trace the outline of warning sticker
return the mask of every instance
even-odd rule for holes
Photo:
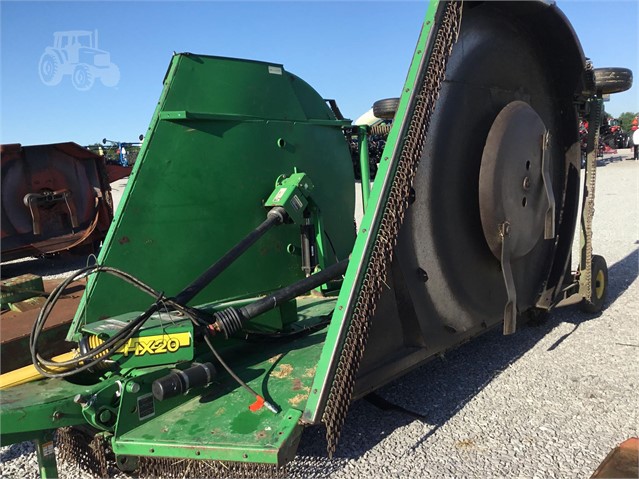
[[[284,188],[280,188],[272,201],[276,203],[279,202],[284,195],[286,193],[287,189],[285,186]]]
[[[139,420],[141,421],[155,415],[154,403],[154,399],[152,394],[147,394],[141,396],[137,398],[138,414]]]
[[[50,441],[43,444],[42,445],[43,456],[49,456],[54,455],[55,451],[54,450],[54,442]]]
[[[282,69],[281,67],[273,66],[268,66],[268,71],[270,74],[281,75],[282,75]]]

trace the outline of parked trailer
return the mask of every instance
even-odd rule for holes
[[[2,262],[23,257],[57,253],[99,243],[105,236],[113,217],[113,208],[110,189],[103,158],[72,142],[23,146],[19,144],[0,145],[2,176]]]

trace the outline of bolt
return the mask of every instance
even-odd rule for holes
[[[418,276],[421,281],[426,282],[428,281],[429,277],[427,273],[424,269],[420,268],[417,269]]]
[[[53,415],[53,419],[56,420],[58,420],[62,418],[63,417],[63,413],[59,411],[55,411]]]
[[[86,398],[82,395],[80,394],[74,395],[73,402],[82,406],[85,406],[88,402]]]
[[[523,181],[523,187],[526,191],[527,190],[529,189],[531,184],[530,179],[529,177],[525,177]]]
[[[98,418],[101,423],[105,424],[109,422],[112,418],[112,414],[110,410],[106,409],[103,409],[99,414]]]
[[[140,386],[138,383],[134,382],[128,382],[126,386],[126,391],[130,393],[136,393],[140,391]]]

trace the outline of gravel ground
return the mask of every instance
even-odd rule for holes
[[[589,477],[610,450],[627,438],[639,435],[637,422],[639,373],[638,363],[639,341],[639,163],[608,158],[597,169],[596,215],[594,221],[594,251],[607,259],[610,277],[607,307],[600,315],[585,315],[574,304],[558,308],[544,325],[522,328],[515,336],[503,337],[496,329],[380,389],[376,395],[398,407],[376,407],[372,401],[361,400],[353,404],[344,427],[336,456],[332,460],[326,459],[323,432],[319,427],[307,429],[303,435],[298,457],[289,468],[294,478],[469,477]],[[4,477],[37,477],[36,462],[31,444],[26,443],[0,448],[0,474]],[[61,477],[78,477],[79,472],[62,465]]]

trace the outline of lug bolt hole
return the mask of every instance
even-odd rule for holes
[[[522,202],[522,207],[526,207],[527,203],[527,198],[525,197],[523,197]]]
[[[526,161],[526,170],[530,170],[531,161],[530,163],[530,161]]]

